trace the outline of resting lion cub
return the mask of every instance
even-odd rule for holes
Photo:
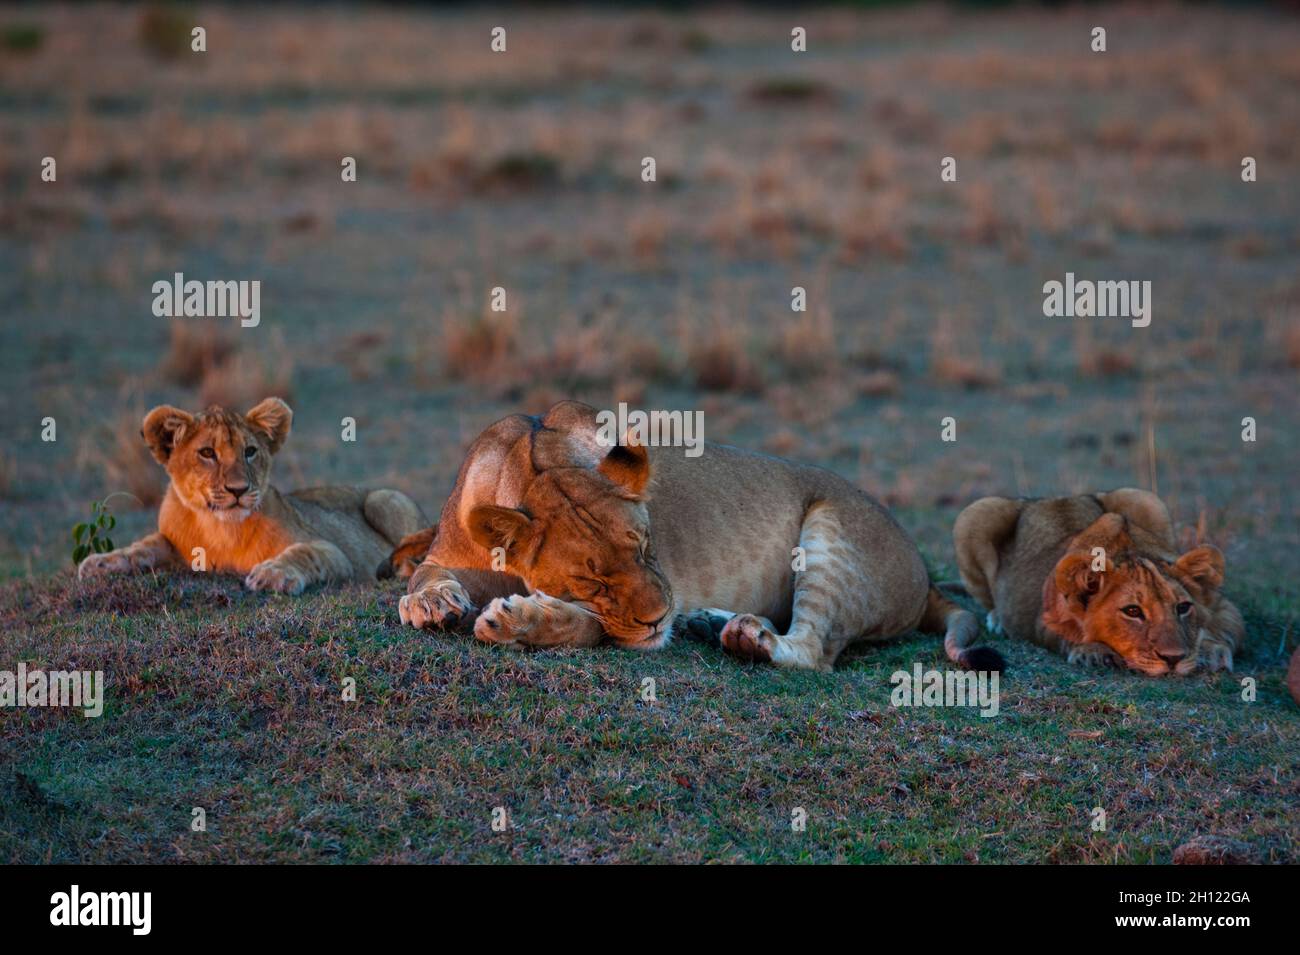
[[[79,578],[163,568],[192,566],[195,548],[203,548],[206,570],[244,575],[247,588],[297,594],[312,584],[373,577],[372,569],[402,537],[427,523],[419,508],[408,496],[392,489],[368,491],[342,486],[316,488],[285,495],[268,483],[272,457],[283,445],[290,431],[292,410],[279,398],[266,398],[243,416],[214,406],[194,416],[171,406],[155,407],[143,420],[142,437],[172,478],[159,512],[159,531],[128,546],[85,558],[78,568]]]
[[[979,630],[976,618],[939,595],[912,540],[879,503],[832,472],[707,442],[700,457],[686,457],[680,448],[600,445],[595,409],[573,401],[556,404],[544,417],[511,416],[488,428],[471,446],[437,527],[407,540],[392,557],[395,567],[427,551],[398,607],[402,622],[418,628],[445,627],[476,617],[474,633],[482,641],[515,646],[593,646],[605,640],[646,650],[666,643],[676,617],[717,640],[733,655],[785,666],[828,670],[849,643],[882,640],[917,629],[946,634],[945,647],[951,660],[973,669],[1001,669],[997,651],[970,646]]]
[[[1039,500],[988,497],[971,504],[958,516],[953,533],[959,571],[969,592],[989,610],[989,626],[1068,655],[1069,662],[1125,666],[1151,676],[1191,673],[1199,664],[1212,670],[1233,668],[1233,655],[1244,639],[1244,623],[1236,607],[1219,594],[1224,577],[1224,557],[1214,546],[1200,546],[1178,557],[1168,509],[1153,493],[1123,488],[1106,494]]]

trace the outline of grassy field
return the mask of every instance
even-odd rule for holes
[[[800,11],[809,51],[790,53],[791,16],[781,12],[512,12],[196,5],[173,17],[124,4],[0,8],[0,663],[105,670],[110,707],[100,720],[56,711],[0,710],[0,860],[562,860],[1169,861],[1174,847],[1203,832],[1239,839],[1259,861],[1300,861],[1300,713],[1280,684],[1300,618],[1300,411],[1300,109],[1300,20],[1268,5],[966,10]],[[282,489],[334,482],[397,486],[436,514],[471,438],[505,413],[542,411],[558,398],[704,411],[705,437],[831,467],[889,503],[941,578],[953,580],[950,526],[963,505],[984,494],[1055,495],[1132,485],[1156,489],[1171,507],[1183,544],[1209,540],[1227,555],[1227,593],[1248,612],[1249,637],[1235,674],[1160,681],[1078,671],[1036,649],[997,642],[1011,662],[999,714],[889,707],[892,671],[943,664],[938,644],[920,637],[855,655],[830,675],[773,672],[686,642],[651,657],[612,652],[516,655],[398,629],[395,584],[283,598],[243,594],[235,580],[160,578],[80,587],[70,578],[71,528],[111,493],[119,545],[153,528],[163,477],[137,436],[153,404],[248,406],[272,393],[295,407],[294,431],[274,468]],[[151,284],[173,276],[262,281],[262,323],[154,317]],[[1153,282],[1153,323],[1044,317],[1042,286],[1065,276]],[[208,29],[206,54],[184,47],[192,22]],[[499,20],[509,31],[508,53],[487,49]],[[1095,24],[1108,27],[1108,52],[1088,50]],[[191,808],[207,810],[208,832],[189,831]],[[509,832],[489,828],[495,806],[509,809]],[[942,157],[958,160],[957,182],[940,181]],[[343,156],[357,158],[357,182],[340,180]],[[642,678],[656,678],[658,702],[641,702]],[[808,311],[791,312],[793,287],[807,289]],[[1258,680],[1257,701],[1241,700],[1241,677]],[[790,831],[793,808],[808,810],[807,832]],[[1241,181],[1242,157],[1258,161],[1257,182]],[[57,181],[40,180],[44,156],[58,159]],[[1094,806],[1107,810],[1107,832],[1090,830]],[[640,180],[644,157],[657,159],[657,181]],[[356,419],[357,441],[340,441],[343,418]],[[495,287],[509,296],[504,314],[488,308]],[[357,679],[357,702],[340,700],[346,676]]]
[[[1176,845],[1209,832],[1245,842],[1258,861],[1295,862],[1300,721],[1270,654],[1258,652],[1239,671],[1259,676],[1257,701],[1243,703],[1238,680],[1224,675],[1160,681],[1081,672],[1034,648],[997,642],[1010,661],[998,716],[983,719],[973,710],[891,708],[889,675],[895,670],[944,665],[938,642],[923,636],[855,654],[833,674],[790,673],[736,662],[686,640],[656,655],[614,651],[519,654],[483,646],[465,636],[413,636],[395,622],[396,588],[362,588],[302,599],[248,595],[231,581],[166,576],[76,590],[63,578],[6,590],[3,622],[31,628],[8,648],[33,664],[73,666],[112,674],[105,712],[98,720],[54,709],[7,713],[0,745],[0,858],[12,861],[559,861],[1168,862]],[[1276,622],[1252,615],[1252,631],[1262,645],[1280,638]],[[206,810],[207,832],[189,831],[193,807]],[[1093,807],[1107,810],[1107,831],[1091,831]],[[492,831],[494,808],[506,807],[510,828]],[[341,700],[345,677],[356,679],[356,702]],[[806,831],[792,832],[792,811],[806,809]],[[642,680],[654,678],[656,702],[642,701]]]

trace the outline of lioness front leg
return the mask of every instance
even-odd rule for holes
[[[78,566],[78,578],[82,580],[119,573],[135,573],[177,564],[179,557],[169,541],[160,533],[153,533],[125,547],[116,549],[107,553],[90,554]]]
[[[274,557],[256,564],[244,579],[245,586],[254,591],[266,590],[289,594],[298,594],[311,585],[349,579],[353,574],[351,563],[337,546],[327,541],[318,540],[290,545]]]
[[[475,623],[474,636],[481,641],[516,647],[526,646],[551,648],[560,646],[593,647],[599,644],[605,635],[598,619],[588,611],[540,592],[531,594],[495,598],[485,609]]]
[[[409,582],[408,593],[400,599],[398,608],[401,622],[417,629],[435,628],[452,629],[474,614],[477,608],[466,588],[456,576],[446,568],[427,560],[417,567]]]

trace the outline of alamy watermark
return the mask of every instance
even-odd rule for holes
[[[86,719],[98,717],[103,713],[104,675],[102,671],[58,671],[28,670],[24,662],[20,662],[16,671],[0,670],[0,708],[19,707],[66,707],[81,708]]]
[[[1048,317],[1129,317],[1133,327],[1142,328],[1150,325],[1152,314],[1151,281],[1124,280],[1106,281],[1076,280],[1073,272],[1067,272],[1064,283],[1054,280],[1046,282],[1043,286],[1044,301],[1043,314]]]
[[[1000,710],[1000,673],[983,671],[925,670],[918,661],[911,673],[903,670],[895,671],[889,679],[895,686],[891,693],[891,706],[898,707],[979,706],[981,717],[995,717]]]
[[[693,412],[660,410],[646,411],[637,409],[629,410],[626,402],[620,402],[616,411],[602,410],[597,413],[597,441],[601,446],[611,448],[623,443],[655,447],[684,447],[686,457],[699,457],[703,451],[704,435],[703,412],[699,410]]]
[[[155,297],[152,306],[153,314],[158,317],[239,317],[243,327],[256,327],[260,322],[260,280],[186,280],[183,273],[176,272],[172,281],[160,280],[153,283],[152,290]]]

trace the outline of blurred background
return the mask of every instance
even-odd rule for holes
[[[282,489],[333,481],[399,486],[436,515],[470,439],[510,411],[539,412],[561,397],[705,411],[705,436],[831,467],[888,501],[936,566],[951,567],[950,523],[961,506],[981,494],[1057,494],[1137,484],[1167,498],[1188,541],[1207,536],[1228,553],[1230,594],[1293,613],[1300,512],[1297,502],[1300,269],[1300,19],[1282,6],[891,7],[785,11],[773,6],[721,10],[329,6],[81,5],[0,8],[0,575],[11,578],[71,569],[71,527],[112,492],[118,544],[151,528],[165,478],[139,441],[140,418],[153,404],[248,406],[273,393],[295,407],[294,433],[275,468]],[[188,278],[261,280],[261,321],[155,318],[151,285],[180,271]],[[1081,278],[1152,281],[1153,320],[1044,318],[1042,285],[1070,271]],[[943,156],[957,158],[958,182],[939,180]],[[791,287],[807,288],[807,312],[791,312]],[[207,53],[190,51],[192,26],[206,29]],[[57,182],[41,182],[42,157],[57,158]],[[1258,182],[1242,183],[1242,157],[1257,159]],[[790,51],[792,28],[807,29],[807,53]],[[1244,416],[1257,419],[1258,443],[1240,440]],[[1096,25],[1107,28],[1107,53],[1089,50]],[[342,157],[356,157],[357,182],[341,181]],[[356,418],[357,442],[339,440],[343,417]],[[506,28],[507,52],[489,50],[494,26]],[[945,416],[957,419],[957,442],[939,440]],[[507,312],[489,310],[495,286],[507,290]],[[40,441],[43,418],[57,420],[57,442]],[[656,158],[657,182],[640,180],[645,156]]]

